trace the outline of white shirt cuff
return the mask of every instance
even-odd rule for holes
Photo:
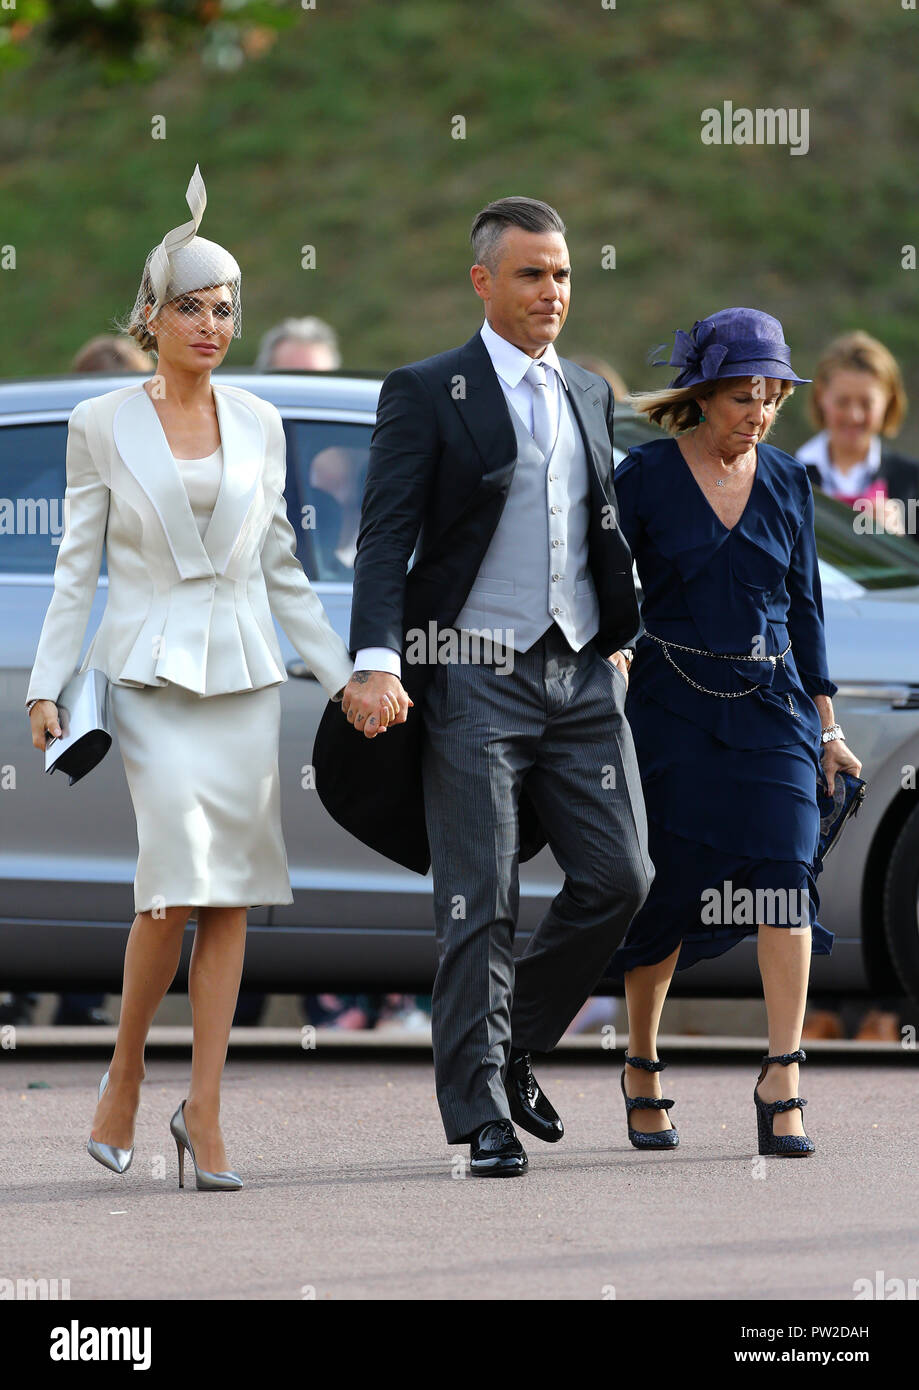
[[[354,672],[365,670],[386,672],[401,679],[401,654],[391,648],[362,648],[356,652],[354,667]]]

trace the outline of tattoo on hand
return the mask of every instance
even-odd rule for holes
[[[360,671],[352,674],[351,680],[357,684],[363,684],[367,683],[372,673],[369,671]]]

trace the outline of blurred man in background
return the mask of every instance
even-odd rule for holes
[[[341,356],[336,333],[330,325],[318,317],[309,316],[300,318],[287,318],[268,331],[262,338],[254,366],[257,371],[334,371],[341,367]]]

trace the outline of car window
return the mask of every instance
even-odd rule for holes
[[[67,426],[63,421],[58,423],[11,425],[0,430],[0,573],[52,574],[64,526],[65,457]]]
[[[368,463],[372,426],[332,421],[286,419],[284,423],[287,440],[287,493],[288,515],[297,536],[298,556],[310,580],[351,582],[360,520],[360,510]]]
[[[894,536],[883,533],[857,532],[853,526],[857,518],[851,507],[832,498],[815,489],[815,531],[820,559],[832,565],[848,579],[868,590],[877,589],[911,587],[919,585],[919,547],[912,538]]]
[[[67,425],[65,421],[11,425],[0,428],[0,574],[53,574],[65,520],[63,505],[66,485],[66,457]],[[106,563],[103,551],[100,573],[106,575]]]

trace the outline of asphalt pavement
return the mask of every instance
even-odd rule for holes
[[[492,1299],[853,1300],[865,1284],[919,1278],[919,1171],[916,1161],[914,1068],[901,1057],[814,1056],[802,1069],[806,1127],[819,1148],[815,1157],[793,1160],[756,1157],[754,1107],[755,1059],[705,1051],[697,1039],[693,1051],[675,1055],[663,1077],[682,1142],[677,1151],[649,1155],[629,1147],[619,1084],[620,1056],[577,1049],[537,1063],[537,1076],[566,1122],[567,1136],[553,1147],[521,1133],[531,1161],[525,1178],[495,1181],[464,1176],[465,1148],[445,1145],[435,1100],[430,1057],[423,1049],[326,1049],[231,1056],[226,1070],[222,1121],[230,1163],[245,1179],[242,1192],[214,1194],[178,1189],[176,1152],[167,1122],[186,1092],[187,1053],[148,1056],[133,1166],[122,1178],[104,1170],[85,1152],[97,1085],[106,1063],[95,1055],[12,1050],[0,1054],[0,1245],[5,1279],[67,1279],[71,1299]]]

